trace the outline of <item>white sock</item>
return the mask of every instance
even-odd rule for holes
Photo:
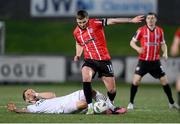
[[[88,104],[88,109],[91,108],[93,108],[93,104],[91,103]]]

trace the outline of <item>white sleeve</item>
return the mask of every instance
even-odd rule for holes
[[[136,42],[140,39],[139,38],[141,31],[142,30],[138,29],[132,38],[133,41]]]
[[[103,27],[107,26],[107,18],[98,18],[100,19],[96,19],[95,23],[101,23]]]
[[[131,39],[135,42],[139,41],[134,37]]]

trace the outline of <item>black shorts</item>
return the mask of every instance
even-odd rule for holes
[[[144,75],[148,73],[152,75],[154,78],[159,79],[165,75],[165,73],[163,69],[160,61],[159,60],[153,61],[149,61],[139,60],[138,64],[137,65],[135,70],[135,74],[137,74],[143,77]]]
[[[87,59],[85,60],[84,61],[84,65],[83,63],[82,67],[87,66],[91,68],[95,71],[95,73],[93,76],[93,79],[98,71],[98,77],[102,78],[101,77],[103,76],[108,77],[114,77],[114,73],[113,68],[111,61],[107,60],[95,60]]]

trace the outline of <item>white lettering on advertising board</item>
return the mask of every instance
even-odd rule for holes
[[[34,82],[32,81],[39,82],[60,82],[65,81],[66,73],[65,62],[65,58],[63,57],[49,57],[31,56],[7,56],[0,56],[0,81],[19,82],[24,82],[22,81],[29,82]]]
[[[30,9],[30,15],[33,17],[72,17],[75,15],[76,11],[82,9],[87,10],[90,16],[124,16],[131,15],[145,14],[149,12],[153,12],[157,13],[157,0],[31,0]]]

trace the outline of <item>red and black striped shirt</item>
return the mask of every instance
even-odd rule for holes
[[[104,31],[104,26],[108,25],[107,24],[107,19],[89,19],[88,24],[86,29],[82,29],[77,26],[74,31],[73,34],[75,38],[77,43],[81,46],[83,47],[84,53],[84,57],[85,59],[102,60],[110,60],[111,58],[108,51],[106,44],[106,41]]]
[[[151,61],[159,60],[160,58],[160,48],[161,44],[165,43],[163,29],[157,26],[153,29],[155,30],[150,30],[147,25],[140,27],[137,31],[133,38],[133,40],[138,41],[140,41],[140,44],[143,49],[144,47],[144,52],[138,56],[140,60]]]

